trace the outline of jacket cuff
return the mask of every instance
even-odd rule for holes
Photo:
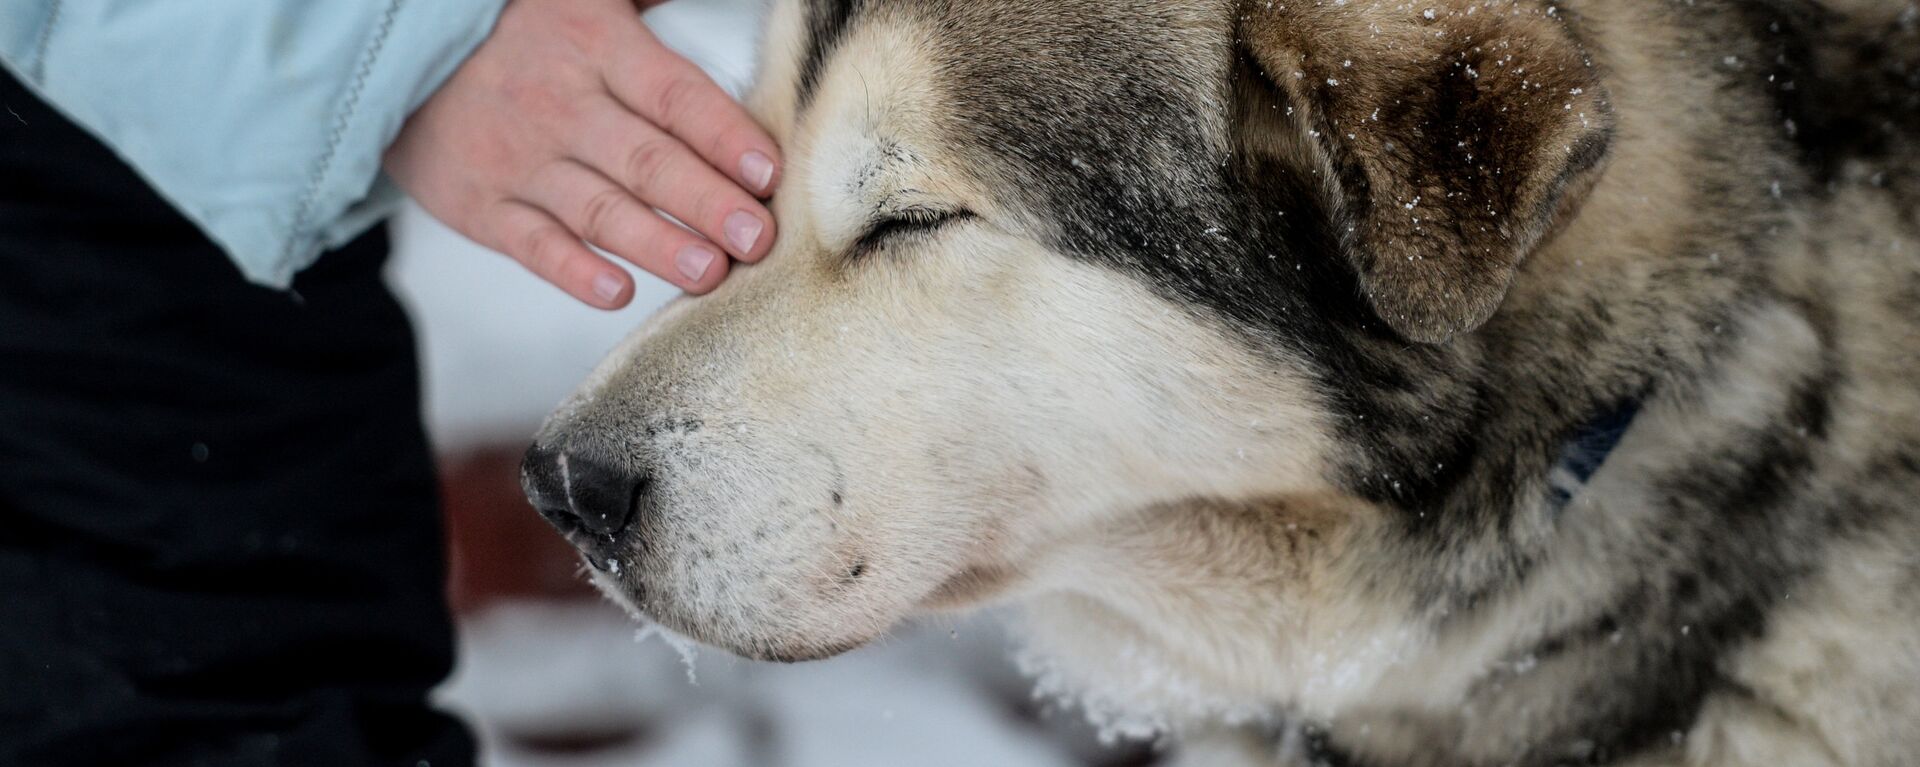
[[[343,244],[394,212],[404,196],[381,171],[381,158],[407,120],[452,74],[488,36],[505,0],[392,0],[375,31],[336,110],[335,121],[306,193],[294,208],[292,236],[272,269],[248,274],[250,279],[274,286],[290,285],[294,273],[308,266],[326,250]]]

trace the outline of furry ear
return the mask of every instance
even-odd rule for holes
[[[1596,71],[1564,25],[1563,12],[1537,0],[1244,0],[1238,27],[1247,73],[1238,84],[1241,150],[1320,176],[1341,248],[1377,316],[1401,336],[1418,342],[1439,343],[1483,325],[1503,300],[1518,266],[1552,228],[1559,211],[1571,209],[1588,189],[1608,151],[1614,122]]]

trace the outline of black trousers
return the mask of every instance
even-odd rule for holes
[[[425,695],[451,668],[451,633],[443,589],[443,554],[432,465],[420,424],[416,363],[409,322],[380,279],[388,243],[377,231],[325,257],[286,293],[250,286],[222,253],[109,152],[0,71],[0,354],[0,765],[403,766],[459,767],[473,762],[472,739],[458,722],[428,708]]]

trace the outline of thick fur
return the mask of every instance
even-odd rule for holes
[[[821,657],[867,642],[915,611],[1019,603],[1028,659],[1043,686],[1125,733],[1172,735],[1195,765],[1920,765],[1920,257],[1920,7],[1898,0],[791,0],[775,8],[753,107],[789,150],[778,251],[711,296],[677,303],[620,348],[541,431],[542,446],[649,477],[630,530],[590,546],[602,588],[637,612],[744,655],[785,660]],[[1627,402],[1641,407],[1617,449],[1568,504],[1553,503],[1547,476],[1580,425]]]

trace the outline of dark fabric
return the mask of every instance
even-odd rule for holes
[[[444,597],[442,540],[429,450],[421,430],[414,348],[407,319],[380,279],[388,243],[377,231],[324,258],[286,293],[248,285],[221,252],[107,151],[0,72],[0,552],[0,765],[459,766],[472,763],[472,741],[459,722],[428,709],[425,695],[451,668],[451,629]]]

